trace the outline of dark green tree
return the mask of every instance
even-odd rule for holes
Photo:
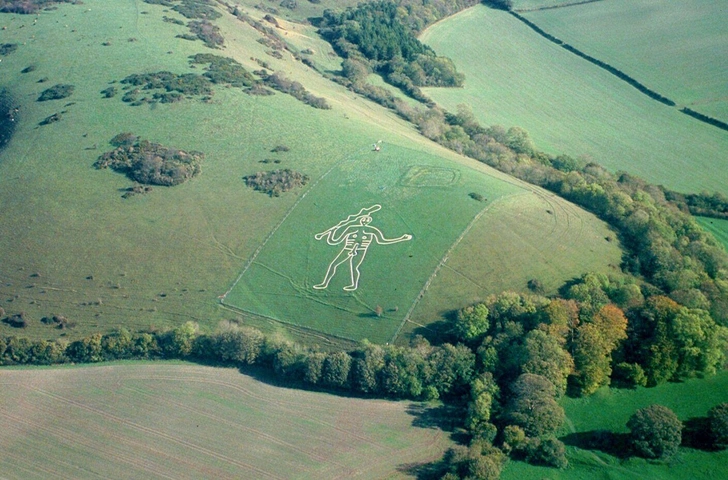
[[[708,414],[710,425],[710,432],[714,442],[714,444],[720,447],[724,447],[728,446],[728,403],[722,403],[712,408],[711,409]]]
[[[352,360],[350,355],[346,352],[342,351],[327,354],[323,364],[323,368],[321,378],[323,384],[334,387],[342,388],[348,385],[348,381]]]
[[[562,425],[565,418],[564,410],[554,399],[556,392],[554,385],[543,376],[525,373],[518,377],[510,387],[511,397],[506,405],[504,419],[509,424],[520,426],[529,437],[536,437],[547,436],[553,433]]]
[[[683,424],[669,408],[655,404],[636,411],[627,422],[627,426],[630,430],[630,439],[635,450],[638,454],[647,458],[660,459],[667,459],[676,453],[681,443]]]

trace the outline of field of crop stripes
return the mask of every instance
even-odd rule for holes
[[[619,69],[661,94],[683,106],[728,122],[728,63],[725,58],[728,41],[725,26],[728,21],[728,11],[723,3],[710,0],[695,0],[688,2],[676,0],[608,0],[585,5],[523,13],[524,16],[550,34]]]
[[[507,127],[517,125],[527,130],[539,148],[553,154],[566,153],[575,156],[584,155],[612,170],[624,170],[656,183],[664,184],[680,191],[728,191],[728,166],[725,154],[728,149],[728,136],[718,128],[695,121],[675,108],[658,103],[616,77],[543,38],[507,12],[476,6],[437,24],[424,32],[421,39],[442,55],[450,56],[467,78],[463,89],[425,89],[427,94],[450,111],[455,111],[458,103],[470,104],[476,117],[485,125],[500,124]]]
[[[141,478],[379,478],[395,475],[398,464],[435,459],[448,444],[443,431],[412,427],[413,417],[407,413],[409,403],[352,399],[269,386],[245,376],[235,370],[181,365],[119,365],[113,366],[42,370],[11,370],[3,372],[0,414],[4,427],[0,433],[1,457],[4,478]]]

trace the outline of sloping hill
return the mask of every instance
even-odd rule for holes
[[[426,89],[426,94],[453,112],[459,103],[469,104],[482,124],[518,125],[528,131],[538,147],[552,154],[565,153],[594,161],[614,171],[622,170],[676,190],[690,192],[713,191],[728,192],[728,174],[725,153],[728,149],[728,138],[724,131],[691,118],[678,110],[655,101],[613,75],[542,37],[507,12],[479,5],[436,24],[424,32],[421,39],[441,54],[451,57],[467,77],[465,88],[452,90]],[[591,4],[563,10],[592,8]]]
[[[190,37],[189,19],[162,4],[89,0],[82,5],[64,4],[35,16],[0,14],[4,40],[19,46],[0,63],[0,78],[18,106],[16,134],[0,155],[0,200],[5,212],[0,225],[0,292],[6,312],[26,312],[32,320],[22,334],[46,338],[62,334],[74,337],[124,326],[133,329],[172,326],[191,319],[210,329],[221,319],[248,312],[247,321],[266,330],[279,329],[280,321],[356,340],[366,337],[387,341],[418,301],[447,251],[467,259],[482,247],[471,235],[494,218],[487,209],[462,241],[458,240],[477,214],[501,196],[542,198],[536,189],[433,144],[392,113],[351,93],[301,61],[300,49],[311,48],[310,60],[322,70],[335,69],[338,61],[310,26],[280,20],[277,38],[255,24],[266,12],[241,6],[236,16],[219,6],[220,17],[213,21],[225,43],[215,50]],[[254,289],[226,299],[236,312],[219,308],[220,299],[250,263],[270,266],[265,256],[283,261],[308,258],[290,247],[321,247],[298,284],[306,288],[305,299],[328,294],[312,289],[339,250],[312,239],[314,234],[376,202],[382,202],[381,229],[388,236],[414,234],[413,241],[372,251],[371,267],[417,259],[417,276],[377,277],[362,265],[362,290],[344,298],[357,304],[353,318],[340,318],[341,305],[326,306],[326,325],[278,288],[247,272],[241,281],[265,287],[267,298]],[[509,225],[509,235],[490,243],[494,255],[511,255],[514,237],[531,253],[515,275],[510,261],[488,272],[477,292],[461,290],[458,282],[418,322],[439,321],[437,312],[461,307],[474,298],[512,288],[524,290],[532,269],[550,289],[587,270],[607,271],[620,260],[615,244],[591,241],[606,236],[604,224],[580,211],[590,235],[572,237],[558,233],[567,223],[554,227],[552,215],[535,215]],[[177,150],[203,152],[202,173],[179,186],[156,186],[146,194],[127,191],[135,185],[123,174],[92,168],[99,155],[115,149],[108,141],[123,131]],[[314,108],[286,94],[250,95],[230,82],[208,85],[199,79],[211,66],[190,57],[202,53],[233,59],[248,71],[280,72],[279,84],[295,81],[313,97],[323,98],[330,109]],[[308,176],[307,184],[274,198],[247,187],[243,176],[284,168]],[[62,332],[40,322],[41,318],[55,314],[66,315],[77,328]],[[56,85],[74,85],[69,97],[37,102],[45,90]],[[395,311],[383,329],[370,325],[377,306]],[[458,172],[449,185],[429,184],[427,168],[436,173]],[[552,232],[562,249],[543,249],[540,231]],[[467,196],[477,192],[489,199],[484,204]],[[467,271],[484,272],[478,263],[463,268]],[[1,334],[20,333],[2,323]],[[381,140],[381,152],[372,153],[372,144]],[[392,195],[378,188],[392,186]],[[578,260],[560,265],[565,257]],[[251,77],[262,83],[263,73]],[[425,172],[421,186],[418,168]]]

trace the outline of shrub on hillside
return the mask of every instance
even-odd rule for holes
[[[255,174],[244,177],[247,186],[254,188],[254,189],[268,194],[272,197],[278,197],[282,193],[305,186],[309,180],[309,176],[289,169],[277,169],[277,170],[265,172],[258,172]]]
[[[75,89],[74,85],[64,84],[58,84],[43,91],[36,101],[40,101],[39,102],[52,100],[63,99],[68,97],[72,95]]]
[[[35,13],[42,9],[50,7],[55,4],[62,3],[82,3],[78,0],[0,0],[0,13],[9,13],[30,14]]]
[[[224,44],[224,38],[220,33],[220,28],[206,20],[200,21],[193,21],[188,24],[190,31],[203,41],[208,48],[218,48]]]
[[[180,184],[199,174],[201,170],[201,163],[204,158],[204,154],[194,151],[188,152],[139,139],[128,133],[116,135],[112,141],[118,145],[116,149],[100,156],[94,164],[97,169],[101,169],[109,167],[116,171],[124,173],[131,179],[143,184],[153,184],[171,186]],[[134,138],[134,144],[130,143]]]

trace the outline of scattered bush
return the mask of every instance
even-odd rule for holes
[[[213,95],[211,83],[207,77],[194,74],[176,74],[166,71],[144,74],[133,74],[120,81],[125,85],[125,92],[121,100],[133,106],[137,106],[146,103],[172,103],[180,101],[186,96],[191,97],[201,97]]]
[[[235,87],[249,87],[254,85],[257,81],[240,63],[233,59],[210,54],[197,54],[189,58],[191,64],[208,64],[206,71],[203,75],[215,84],[229,85]]]
[[[78,0],[0,0],[0,13],[9,13],[30,14],[35,13],[42,9],[50,7],[55,4],[62,3],[82,3]]]
[[[224,38],[220,33],[220,28],[205,20],[200,21],[193,21],[188,24],[190,31],[203,41],[208,48],[218,48],[224,44]]]
[[[62,115],[59,113],[53,113],[55,114],[50,115],[40,122],[39,121],[39,125],[43,126],[46,125],[60,121],[62,119]]]
[[[195,151],[187,152],[173,148],[165,147],[159,144],[139,139],[130,145],[131,138],[136,138],[131,134],[125,133],[115,136],[112,140],[116,143],[124,142],[115,149],[100,156],[93,166],[99,169],[110,167],[114,170],[125,174],[131,179],[143,184],[151,184],[171,186],[180,184],[199,174],[201,170],[200,164],[204,158],[204,154]]]
[[[17,50],[18,44],[12,43],[6,43],[4,44],[0,44],[0,56],[5,56],[9,55],[13,53]]]
[[[43,91],[36,101],[40,101],[39,102],[52,100],[63,99],[68,97],[72,95],[75,89],[74,85],[64,84],[58,84]]]
[[[171,23],[177,25],[183,25],[185,24],[184,21],[177,19],[172,18],[167,16],[163,16],[163,21],[167,23]]]
[[[271,75],[267,75],[263,76],[263,80],[266,85],[277,90],[290,95],[306,104],[318,109],[330,109],[331,107],[328,103],[325,98],[315,96],[306,90],[303,85],[296,81],[288,80],[282,73],[278,72]]]
[[[117,95],[117,88],[113,86],[112,86],[105,89],[100,92],[104,97],[105,98],[111,98]]]
[[[214,20],[221,17],[223,15],[212,6],[212,2],[208,0],[182,0],[181,3],[173,7],[172,10],[176,11],[188,19],[197,19]]]
[[[286,152],[290,151],[290,147],[289,147],[286,145],[278,145],[272,149],[271,148],[271,152],[277,153],[280,152]]]
[[[38,68],[34,65],[30,65],[22,70],[20,72],[24,74],[29,73],[34,71]]]
[[[26,328],[30,320],[29,315],[25,312],[21,312],[16,314],[11,315],[3,320],[6,323],[12,327],[17,328]]]
[[[258,172],[255,174],[244,177],[247,186],[254,188],[254,189],[268,194],[272,197],[278,197],[282,193],[305,186],[309,180],[309,176],[289,169],[279,169],[274,171],[262,172]]]

